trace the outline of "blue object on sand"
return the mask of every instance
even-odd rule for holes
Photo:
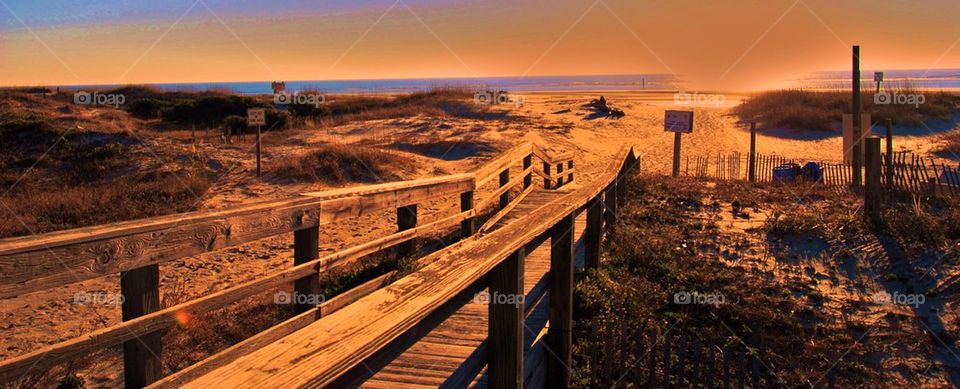
[[[815,162],[807,162],[802,168],[802,176],[805,181],[812,182],[821,182],[823,178],[822,170],[819,164]]]
[[[778,166],[773,169],[773,181],[783,183],[792,183],[796,181],[799,171],[799,165],[793,163],[789,163]]]

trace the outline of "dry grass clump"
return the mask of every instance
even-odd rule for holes
[[[334,185],[356,182],[369,183],[395,181],[403,178],[402,173],[410,168],[410,160],[384,150],[352,145],[344,145],[330,144],[317,147],[307,154],[295,159],[286,160],[275,165],[270,173],[277,178],[305,182],[321,182]]]
[[[945,144],[941,147],[939,151],[955,157],[960,155],[960,131],[955,131],[944,135]]]
[[[394,96],[336,96],[328,101],[329,117],[334,125],[341,125],[349,122],[401,118],[421,115],[433,117],[443,117],[447,116],[485,120],[504,120],[509,117],[503,113],[491,111],[487,107],[476,104],[472,101],[473,93],[466,89],[450,88],[439,88],[428,91]]]
[[[77,119],[75,115],[57,115],[56,102],[33,96],[14,95],[0,100],[0,146],[5,152],[0,154],[0,199],[6,207],[1,211],[5,216],[0,219],[0,238],[25,235],[194,210],[209,183],[201,167],[190,164],[163,167],[170,172],[145,171],[138,165],[140,140],[128,133],[111,131],[107,122],[100,126],[102,119]]]
[[[806,130],[835,131],[839,129],[839,123],[842,119],[842,114],[850,112],[851,96],[849,92],[790,89],[763,92],[753,96],[734,108],[733,112],[744,121],[757,119],[761,125],[767,127]],[[864,112],[871,113],[874,120],[892,119],[895,124],[916,126],[933,119],[947,120],[960,106],[960,96],[943,92],[932,92],[901,88],[894,93],[901,94],[922,94],[926,101],[918,106],[903,104],[875,104],[873,92],[864,92],[862,99]]]

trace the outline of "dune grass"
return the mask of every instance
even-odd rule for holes
[[[842,115],[849,112],[852,98],[849,92],[791,89],[762,92],[747,99],[740,105],[733,108],[733,112],[742,121],[757,120],[760,126],[801,130],[838,131]],[[933,119],[948,120],[952,113],[960,109],[960,96],[943,92],[920,91],[905,88],[894,91],[898,94],[921,94],[925,97],[923,104],[916,105],[900,104],[875,104],[873,92],[864,92],[862,99],[864,113],[870,113],[876,122],[890,117],[896,125],[916,126]]]
[[[269,171],[274,177],[299,182],[320,182],[332,185],[340,185],[353,182],[372,183],[395,181],[403,178],[403,172],[409,169],[412,164],[407,159],[384,150],[352,145],[327,144],[313,148],[309,153],[294,159],[288,159],[275,164]]]

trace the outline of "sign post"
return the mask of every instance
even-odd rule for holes
[[[693,129],[693,117],[694,113],[691,111],[679,111],[665,110],[664,128],[666,132],[675,132],[674,146],[673,169],[672,173],[673,177],[678,177],[680,170],[681,138],[683,133],[692,133]]]
[[[264,108],[249,108],[247,117],[248,126],[257,126],[256,145],[256,171],[257,177],[261,177],[261,127],[266,124],[266,113]]]
[[[875,72],[874,75],[874,79],[876,86],[876,93],[880,93],[881,87],[881,85],[884,80],[884,72]]]
[[[861,122],[861,81],[860,58],[860,45],[854,45],[852,51],[852,93],[853,145],[852,149],[853,153],[852,162],[852,187],[860,187],[862,184],[862,166],[863,156]]]

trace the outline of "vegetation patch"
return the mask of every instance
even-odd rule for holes
[[[393,181],[402,179],[402,173],[410,167],[410,160],[383,150],[352,145],[324,145],[312,148],[309,153],[298,158],[281,162],[272,167],[271,173],[277,178],[305,182],[321,182],[333,185],[355,182],[372,183]]]

